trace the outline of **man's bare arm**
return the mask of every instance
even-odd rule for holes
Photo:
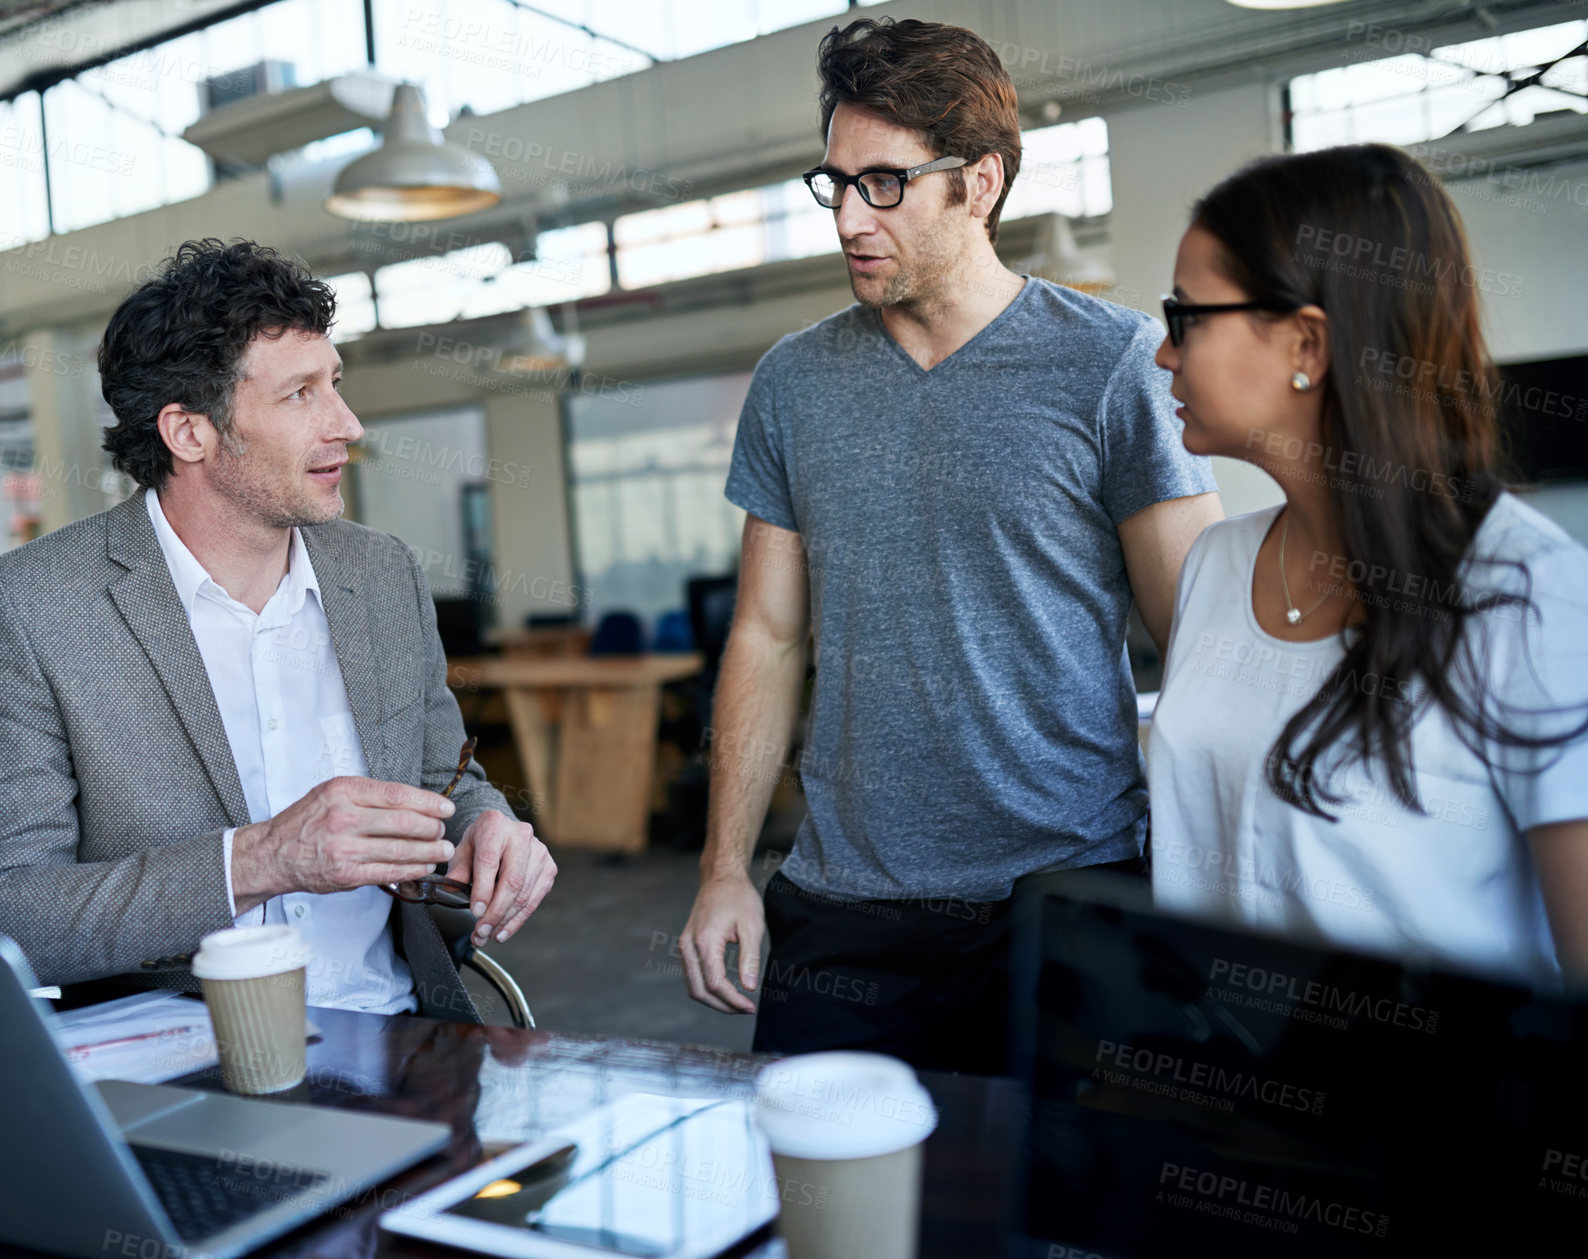
[[[1218,494],[1212,492],[1160,501],[1132,515],[1117,527],[1129,580],[1142,619],[1159,650],[1160,659],[1165,658],[1172,623],[1177,582],[1185,558],[1194,540],[1209,525],[1224,517]]]
[[[800,536],[751,515],[746,519],[742,542],[737,605],[717,687],[710,738],[711,773],[707,842],[701,862],[701,886],[680,944],[691,997],[721,1012],[753,1012],[754,1004],[735,988],[726,973],[725,954],[729,941],[739,944],[739,980],[746,989],[755,989],[765,928],[763,909],[748,871],[749,859],[762,826],[795,725],[804,677],[810,616],[807,568]]]

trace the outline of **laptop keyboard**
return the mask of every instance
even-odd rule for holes
[[[187,1242],[209,1237],[299,1194],[325,1185],[329,1178],[322,1173],[252,1161],[240,1166],[236,1160],[132,1144],[131,1150],[180,1237]]]

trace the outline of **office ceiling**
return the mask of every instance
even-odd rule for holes
[[[253,7],[233,0],[0,0],[0,99],[65,69],[110,51],[176,31],[221,12]]]
[[[37,19],[41,19],[64,9],[74,7],[79,0],[0,0],[0,39],[8,31],[23,23]]]

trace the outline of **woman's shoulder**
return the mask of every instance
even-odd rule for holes
[[[1220,520],[1206,527],[1193,542],[1181,567],[1176,594],[1176,621],[1182,623],[1188,616],[1195,620],[1221,616],[1231,605],[1228,592],[1234,588],[1245,592],[1256,554],[1282,504]]]
[[[1282,507],[1281,503],[1220,520],[1206,527],[1197,537],[1187,555],[1186,565],[1192,572],[1210,562],[1230,563],[1243,568],[1248,567]]]
[[[1505,491],[1497,497],[1474,538],[1467,580],[1468,587],[1481,590],[1515,590],[1520,582],[1530,585],[1535,596],[1546,583],[1550,595],[1569,592],[1581,599],[1588,582],[1588,551],[1554,521],[1516,495]],[[1524,571],[1532,577],[1530,583],[1522,575]]]

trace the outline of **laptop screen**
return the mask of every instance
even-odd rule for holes
[[[1043,897],[1026,1021],[1032,1099],[1025,1229],[1052,1254],[1130,1258],[1167,1255],[1296,1256],[1524,1253],[1527,1240],[1588,1235],[1588,1005],[1481,979],[1154,914],[1136,899],[1070,893]]]

